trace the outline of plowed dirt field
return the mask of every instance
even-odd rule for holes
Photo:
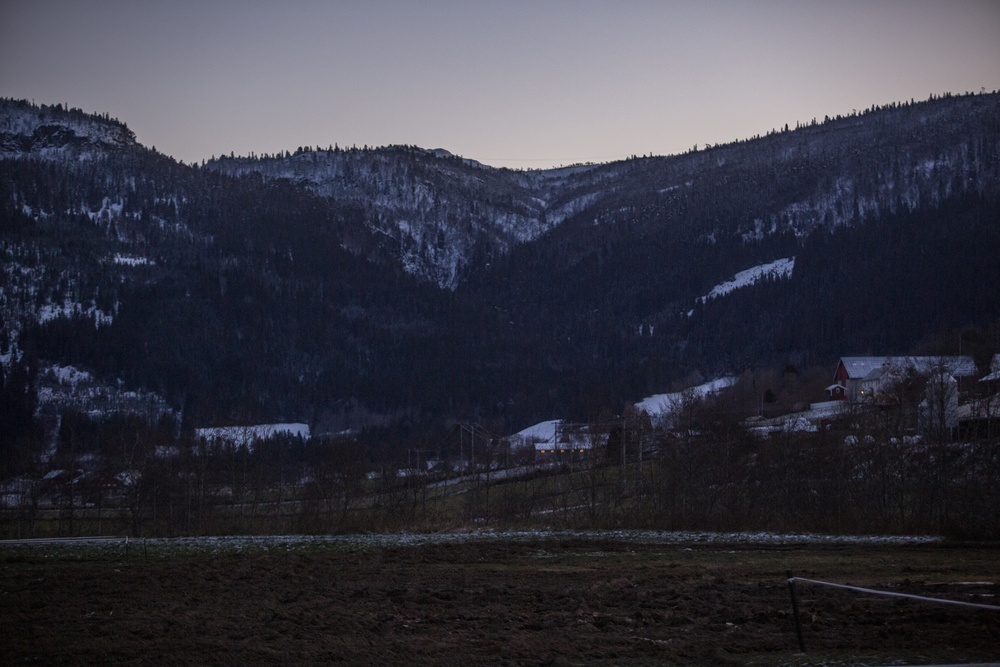
[[[807,584],[797,585],[806,653],[798,649],[786,571],[813,579],[956,600],[1000,605],[1000,549],[980,546],[906,545],[647,544],[609,539],[549,539],[364,547],[317,545],[218,550],[133,546],[127,560],[121,550],[0,547],[0,664],[60,665],[581,665],[757,664],[762,665],[917,664],[1000,661],[1000,612],[868,595]]]

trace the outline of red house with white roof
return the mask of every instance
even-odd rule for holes
[[[876,357],[841,357],[834,376],[834,383],[826,388],[832,400],[858,401],[870,397],[908,372],[914,372],[921,375],[930,375],[943,372],[957,379],[974,377],[977,373],[977,367],[971,356],[880,356]]]

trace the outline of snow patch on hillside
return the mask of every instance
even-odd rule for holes
[[[737,383],[737,377],[726,376],[677,392],[653,395],[635,403],[635,407],[653,417],[667,417],[681,407],[686,401],[705,398]],[[528,427],[510,436],[512,448],[531,447],[539,443],[554,443],[560,427],[565,421],[557,419],[541,422]]]
[[[686,401],[707,397],[735,384],[737,377],[727,376],[678,392],[650,396],[635,404],[637,408],[653,416],[667,416],[682,407]]]
[[[269,424],[207,428],[196,429],[196,436],[210,442],[221,443],[230,443],[237,447],[244,446],[251,450],[255,443],[280,435],[298,436],[306,439],[310,438],[310,428],[308,424],[302,423],[278,423]]]
[[[113,258],[113,263],[132,267],[154,264],[156,263],[145,257],[129,255],[126,255],[118,253]]]
[[[533,447],[537,443],[554,442],[558,428],[563,420],[550,420],[533,425],[511,436],[511,445],[513,449]]]
[[[37,392],[39,413],[56,416],[70,411],[83,413],[94,419],[103,419],[114,414],[131,414],[144,416],[151,424],[157,422],[163,415],[173,413],[164,398],[155,393],[143,390],[126,390],[121,380],[111,383],[101,382],[90,373],[72,366],[51,365],[42,367],[39,372]]]
[[[85,310],[81,304],[67,300],[60,304],[49,303],[42,306],[37,312],[37,322],[42,323],[61,317],[85,316],[94,320],[95,327],[110,325],[113,321],[113,315],[105,312],[92,305]]]
[[[735,290],[753,285],[766,278],[781,279],[790,278],[793,272],[795,257],[779,259],[769,263],[755,266],[739,272],[730,280],[717,285],[707,294],[697,299],[700,303],[704,303],[711,299],[726,295]]]
[[[88,372],[80,370],[73,366],[69,366],[53,365],[48,368],[46,372],[52,379],[60,385],[74,387],[82,383],[92,382],[94,377]]]
[[[124,206],[122,201],[112,202],[109,197],[103,197],[101,208],[96,211],[90,209],[84,205],[82,208],[83,212],[93,221],[106,221],[110,219],[116,219],[121,217]]]
[[[578,197],[556,208],[550,209],[546,217],[551,225],[556,225],[560,224],[570,217],[582,211],[596,202],[600,198],[601,192],[594,192]]]

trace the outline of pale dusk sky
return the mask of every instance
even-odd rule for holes
[[[1000,1],[931,0],[615,1],[300,1],[208,0],[167,2],[78,0],[4,0],[0,5],[0,96],[105,112],[127,123],[142,143],[190,163],[221,154],[273,153],[303,146],[409,144],[446,150],[496,166],[538,168],[589,161],[606,162],[633,155],[682,153],[692,146],[747,138],[788,124],[936,94],[1000,89]]]

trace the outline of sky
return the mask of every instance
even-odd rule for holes
[[[361,0],[173,0],[0,0],[0,96],[75,107],[124,120],[142,143],[190,164],[222,154],[268,154],[305,146],[406,144],[447,150],[497,167],[542,168],[584,162],[607,162],[635,155],[667,155],[765,133],[772,129],[897,101],[922,100],[933,94],[1000,90],[1000,0],[610,0]]]

